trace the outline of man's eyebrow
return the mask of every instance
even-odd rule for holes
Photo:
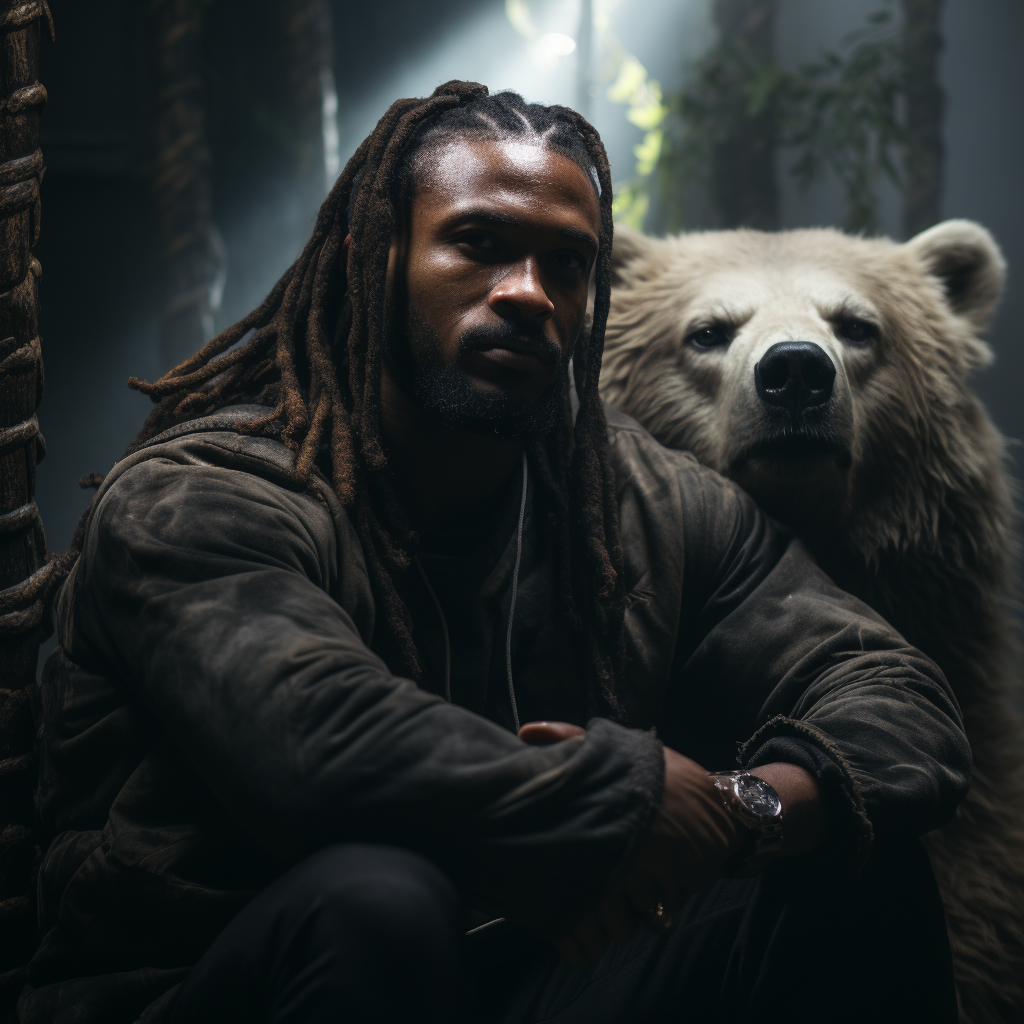
[[[525,227],[529,225],[521,219],[511,215],[487,209],[471,209],[459,213],[452,218],[451,226],[470,221],[480,221],[496,223],[514,227]],[[580,229],[567,226],[561,226],[556,229],[557,233],[592,248],[596,250],[599,246],[599,240],[591,233]]]

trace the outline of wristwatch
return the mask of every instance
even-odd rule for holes
[[[746,771],[712,772],[710,777],[718,789],[727,808],[750,833],[750,837],[726,865],[724,876],[735,877],[754,874],[780,853],[783,843],[782,805],[778,794],[770,784]]]

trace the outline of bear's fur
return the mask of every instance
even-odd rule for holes
[[[636,418],[667,446],[685,449],[746,487],[769,512],[795,528],[836,581],[869,603],[942,667],[960,702],[974,755],[973,787],[951,824],[926,838],[948,915],[963,1020],[973,1023],[1024,1021],[1024,732],[1012,705],[1019,675],[1008,604],[1012,509],[1001,438],[967,383],[972,370],[991,361],[982,333],[1001,293],[1006,267],[988,231],[968,221],[947,221],[902,244],[819,229],[770,234],[746,230],[700,233],[659,240],[619,230],[613,258],[615,276],[601,381],[605,398]],[[769,348],[782,342],[808,342],[819,350],[779,348],[765,360]]]

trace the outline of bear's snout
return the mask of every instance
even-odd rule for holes
[[[812,342],[778,342],[769,348],[754,368],[755,386],[760,399],[767,405],[780,408],[796,416],[805,410],[824,405],[832,396],[836,368],[829,356],[821,347]]]

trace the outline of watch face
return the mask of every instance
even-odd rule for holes
[[[744,775],[736,779],[737,794],[745,806],[759,817],[777,817],[781,812],[781,803],[773,788],[756,776]]]

